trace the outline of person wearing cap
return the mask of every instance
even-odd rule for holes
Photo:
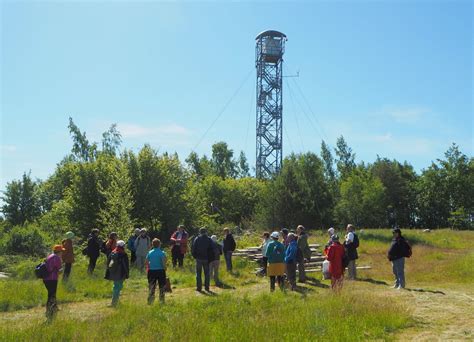
[[[226,268],[228,272],[231,272],[233,267],[232,264],[232,255],[236,248],[236,243],[232,234],[230,231],[231,230],[227,227],[223,229],[224,235],[225,236],[223,242],[223,252],[226,264]]]
[[[335,234],[331,237],[332,243],[328,248],[328,252],[326,258],[329,262],[329,271],[331,275],[331,286],[333,290],[338,291],[342,286],[344,268],[343,267],[343,258],[345,253],[344,248],[340,243],[338,235]]]
[[[64,249],[62,245],[54,245],[52,252],[46,259],[46,267],[49,274],[42,280],[47,290],[48,296],[46,307],[46,317],[50,320],[54,317],[58,309],[57,306],[56,296],[58,280],[59,273],[62,265],[61,256]]]
[[[204,282],[205,290],[209,292],[210,290],[210,279],[209,262],[213,257],[212,240],[208,237],[207,233],[207,229],[203,227],[199,231],[199,235],[195,238],[193,242],[191,251],[192,255],[196,261],[196,290],[201,293],[202,289],[202,273],[204,270]]]
[[[359,240],[357,235],[356,235],[354,226],[352,224],[348,224],[346,228],[347,233],[345,237],[344,246],[349,262],[347,267],[348,269],[348,280],[356,280],[356,260],[358,257],[357,249],[359,245]]]
[[[286,247],[284,262],[285,260],[287,278],[293,292],[296,288],[296,277],[297,255],[298,248],[297,241],[297,236],[293,233],[289,233],[287,238],[289,242],[287,249]]]
[[[404,271],[405,257],[411,256],[411,247],[402,235],[400,228],[394,228],[392,231],[393,237],[391,245],[387,255],[389,260],[392,264],[392,270],[395,277],[395,283],[393,288],[397,289],[401,289],[405,288],[405,275]]]
[[[128,256],[125,251],[125,242],[122,240],[118,240],[115,248],[109,255],[107,259],[107,267],[105,277],[108,280],[113,281],[113,288],[112,301],[111,306],[116,306],[118,303],[121,291],[123,287],[124,280],[129,278],[129,260]]]
[[[221,283],[219,279],[219,275],[220,257],[223,253],[223,248],[221,244],[219,243],[216,235],[211,235],[213,253],[212,256],[212,260],[210,260],[209,265],[210,274],[210,278],[213,278],[216,286],[221,286]]]
[[[172,235],[170,239],[172,246],[171,252],[172,254],[172,263],[174,269],[177,265],[182,268],[183,266],[184,257],[187,251],[187,246],[188,234],[185,230],[183,225],[179,225],[176,230]]]
[[[140,233],[140,229],[136,228],[133,233],[129,238],[127,242],[127,247],[130,251],[131,255],[130,259],[130,263],[133,265],[135,263],[136,259],[135,242],[138,237]]]
[[[261,274],[265,276],[267,272],[268,258],[266,257],[268,245],[271,241],[269,232],[264,232],[262,235],[262,243],[260,247],[260,248],[262,252],[262,269]]]
[[[285,260],[285,248],[283,244],[279,240],[279,234],[276,230],[269,236],[272,240],[267,247],[266,256],[268,260],[268,264],[267,273],[270,279],[270,289],[272,293],[275,289],[275,282],[277,281],[280,288],[282,291],[284,288]]]
[[[64,266],[63,281],[67,281],[70,275],[72,267],[72,265],[75,261],[74,257],[73,242],[72,240],[75,236],[74,232],[68,231],[65,235],[65,239],[62,241],[62,245],[64,249],[62,253],[62,260],[64,264]]]
[[[147,275],[149,287],[148,304],[153,304],[155,297],[156,284],[158,283],[159,287],[159,296],[160,302],[164,303],[165,297],[166,275],[166,264],[167,262],[166,253],[161,250],[161,241],[155,237],[152,242],[152,249],[148,253],[146,257],[146,262],[148,271]]]
[[[89,258],[88,273],[92,274],[96,266],[97,259],[99,258],[100,254],[100,248],[101,242],[99,238],[99,229],[96,229],[96,228],[91,230],[91,232],[88,237],[87,242],[87,248],[86,253]]]
[[[140,231],[140,235],[137,238],[134,243],[136,256],[136,266],[142,273],[144,270],[146,257],[151,247],[151,242],[150,238],[147,234],[147,230],[143,227]]]
[[[116,247],[117,246],[118,234],[115,232],[111,232],[109,235],[104,247],[104,252],[106,255],[108,257]]]
[[[297,259],[298,264],[299,282],[303,283],[306,281],[305,264],[305,260],[309,261],[311,258],[311,250],[309,246],[308,240],[308,236],[305,231],[305,227],[299,224],[296,230],[297,234],[297,241],[299,252],[300,257],[298,261]]]
[[[334,228],[332,227],[330,227],[327,232],[328,232],[329,239],[326,245],[325,244],[324,252],[323,250],[324,255],[327,255],[327,252],[329,247],[332,243],[332,237],[336,232]]]

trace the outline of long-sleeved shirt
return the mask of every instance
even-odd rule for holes
[[[52,253],[47,257],[46,262],[46,267],[48,271],[48,276],[43,280],[58,280],[58,275],[62,265],[61,258],[56,254]]]
[[[285,252],[285,263],[292,263],[296,262],[297,250],[298,249],[297,242],[294,240],[290,242]]]

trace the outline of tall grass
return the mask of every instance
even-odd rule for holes
[[[6,327],[0,328],[1,340],[33,340],[39,336],[44,340],[121,340],[142,341],[165,340],[221,341],[290,340],[314,341],[326,339],[337,341],[353,341],[382,338],[391,339],[389,333],[409,325],[409,319],[404,308],[390,300],[385,300],[369,294],[352,295],[348,293],[337,295],[328,293],[323,296],[312,295],[304,298],[293,294],[261,293],[255,296],[238,297],[232,294],[224,294],[212,297],[198,297],[192,300],[168,303],[164,305],[149,306],[129,303],[123,305],[98,322],[80,321],[61,316],[50,325],[37,325],[28,329],[10,329]]]

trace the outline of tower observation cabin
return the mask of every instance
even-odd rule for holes
[[[272,30],[268,30],[259,34],[256,38],[256,69],[257,73],[256,92],[256,176],[259,178],[270,178],[280,171],[282,163],[282,114],[283,110],[282,101],[282,74],[283,56],[285,49],[286,35],[280,32]]]

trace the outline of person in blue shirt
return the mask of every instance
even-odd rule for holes
[[[159,286],[159,296],[160,302],[164,302],[165,297],[166,275],[166,261],[167,263],[166,253],[160,249],[161,243],[159,239],[155,238],[152,242],[152,249],[148,253],[146,257],[146,263],[148,271],[147,275],[148,279],[149,289],[148,304],[153,304],[155,297],[155,293],[157,282]]]
[[[298,248],[296,235],[290,232],[287,237],[288,241],[288,246],[285,252],[285,257],[286,271],[289,284],[290,282],[291,289],[293,292],[296,288],[296,274],[297,256],[297,252]]]

